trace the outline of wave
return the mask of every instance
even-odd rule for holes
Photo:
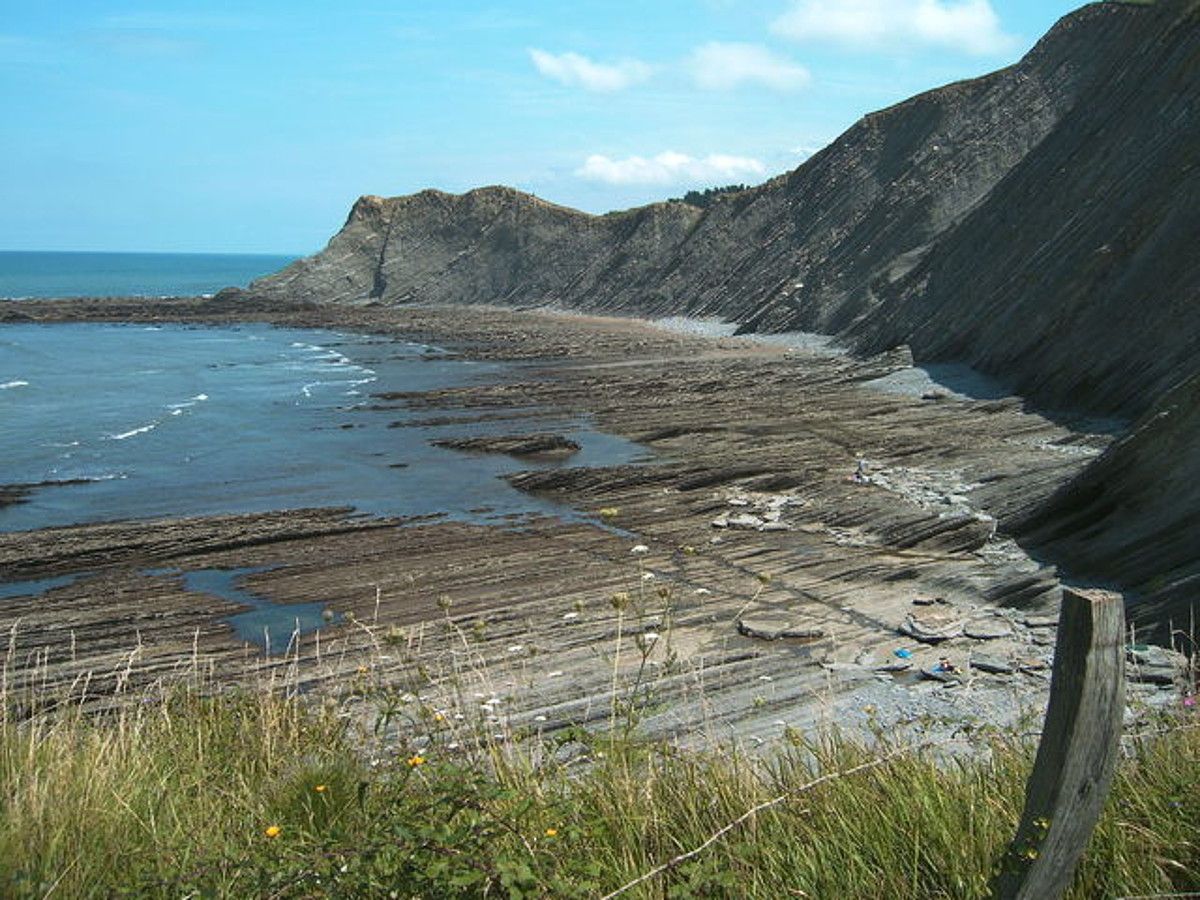
[[[0,384],[0,390],[5,390],[28,386],[29,382],[22,380],[14,380]]]
[[[210,399],[208,395],[204,393],[200,393],[180,403],[168,404],[165,408],[171,411],[171,415],[179,415],[181,411],[192,407],[198,403],[205,402]]]
[[[136,428],[129,431],[118,434],[114,434],[108,435],[108,439],[115,440],[124,440],[153,430],[158,427],[159,422],[154,422],[147,425]]]

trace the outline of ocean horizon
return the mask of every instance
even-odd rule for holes
[[[211,295],[226,287],[245,287],[253,280],[281,269],[300,257],[292,254],[160,252],[29,251],[0,250],[0,299],[33,299],[90,296],[158,297]]]

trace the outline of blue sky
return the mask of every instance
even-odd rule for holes
[[[359,194],[398,195],[432,187],[457,192],[487,184],[510,184],[556,202],[598,212],[679,195],[691,187],[761,180],[794,167],[864,114],[925,90],[1014,62],[1061,16],[1080,4],[1048,0],[576,0],[572,3],[315,0],[216,2],[89,0],[0,0],[0,249],[172,250],[309,253],[325,244]]]

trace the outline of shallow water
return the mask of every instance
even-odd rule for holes
[[[248,512],[316,506],[351,506],[364,513],[393,516],[443,515],[460,520],[497,522],[535,513],[577,517],[572,511],[515,490],[498,476],[510,471],[553,465],[613,465],[645,459],[648,452],[633,443],[592,430],[586,422],[535,418],[516,421],[393,427],[438,417],[439,410],[411,410],[373,398],[372,393],[424,390],[520,377],[517,365],[466,361],[435,348],[371,336],[254,325],[213,327],[86,324],[22,325],[0,326],[0,484],[84,481],[36,489],[27,502],[0,509],[0,532],[119,519]],[[436,438],[552,430],[572,436],[584,449],[562,464],[460,453],[431,445]]]

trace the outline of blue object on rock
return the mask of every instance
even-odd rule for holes
[[[905,648],[899,648],[894,651],[895,656],[901,659],[909,659],[912,655],[911,651]]]

